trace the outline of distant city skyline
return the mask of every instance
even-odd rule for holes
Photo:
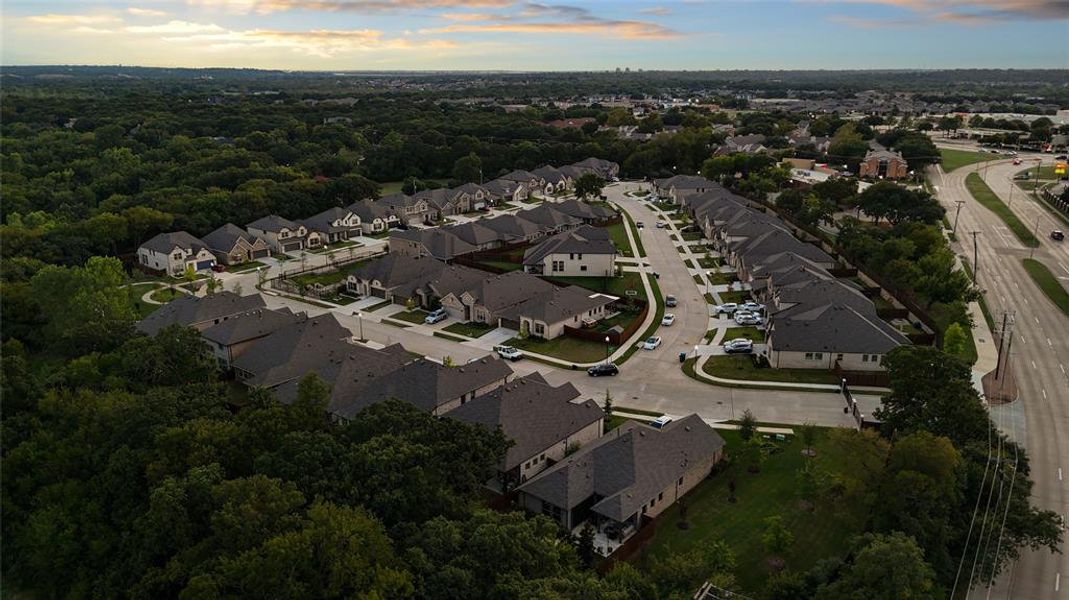
[[[2,61],[5,65],[54,64],[117,64],[174,67],[241,67],[305,70],[478,70],[549,71],[629,69],[828,69],[1069,68],[1069,4],[1064,0],[921,0],[617,1],[575,2],[567,5],[505,0],[164,0],[141,2],[96,2],[89,0],[10,0],[4,3]]]

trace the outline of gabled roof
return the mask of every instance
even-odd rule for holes
[[[763,234],[730,244],[732,248],[750,264],[757,264],[761,259],[784,252],[792,252],[819,263],[833,263],[835,259],[815,245],[800,241],[788,232],[780,229],[772,229]]]
[[[466,242],[449,232],[449,228],[430,228],[428,229],[411,229],[403,231],[391,232],[391,239],[402,239],[420,243],[425,249],[429,255],[440,260],[450,260],[457,256],[477,251],[476,247]]]
[[[773,314],[778,318],[788,318],[811,308],[835,303],[847,306],[866,316],[876,317],[875,304],[856,287],[834,278],[821,279],[811,278],[792,283],[776,284],[776,291],[779,305],[789,305]]]
[[[539,453],[566,441],[584,428],[604,418],[605,413],[594,400],[572,403],[581,393],[569,382],[557,387],[550,386],[538,372],[518,378],[481,396],[475,398],[450,412],[448,416],[470,423],[478,424],[491,429],[500,429],[514,443],[506,452],[501,470],[507,472]]]
[[[707,424],[696,415],[691,415],[656,429],[630,420],[520,486],[517,490],[544,500],[567,511],[594,497],[591,510],[614,520],[623,521],[640,510],[649,500],[697,465],[709,460],[724,447],[724,440]]]
[[[225,320],[202,331],[202,337],[208,340],[224,346],[228,346],[263,337],[283,327],[300,321],[308,317],[303,313],[295,314],[287,308],[276,310],[264,308],[260,308],[231,316]]]
[[[351,229],[346,226],[337,226],[333,225],[333,221],[347,219],[352,212],[346,209],[336,207],[332,207],[301,221],[310,230],[332,233]]]
[[[578,229],[557,234],[536,245],[530,247],[524,252],[523,265],[529,265],[540,264],[547,256],[561,253],[604,254],[616,254],[617,251],[608,234],[607,229],[585,226]]]
[[[271,387],[302,377],[309,372],[316,371],[323,375],[323,370],[328,368],[331,360],[339,360],[350,353],[368,349],[348,343],[352,333],[341,324],[332,312],[317,317],[305,319],[283,327],[256,342],[234,361],[233,366],[237,369],[251,373],[252,377],[245,382],[249,385]]]
[[[448,227],[450,233],[464,241],[475,246],[494,242],[500,240],[499,233],[475,221],[472,221],[461,224]]]
[[[262,296],[258,294],[241,296],[225,290],[205,297],[198,297],[188,294],[184,294],[159,308],[136,325],[137,330],[153,336],[160,330],[172,324],[191,326],[265,307],[266,305]]]
[[[540,180],[541,178],[527,170],[516,169],[498,178],[502,179],[514,181],[522,183],[526,183],[532,180]]]
[[[247,225],[247,229],[255,229],[263,231],[269,231],[276,232],[282,229],[296,230],[300,226],[295,222],[277,215],[268,215],[252,222]]]
[[[353,203],[346,207],[347,210],[357,215],[362,221],[367,222],[373,221],[377,218],[386,219],[390,212],[389,207],[369,199],[364,199]]]
[[[430,205],[440,209],[445,208],[454,198],[456,194],[451,190],[443,188],[437,188],[435,189],[422,190],[416,193],[412,196],[412,200],[426,200]]]
[[[480,220],[480,224],[498,233],[503,239],[503,241],[513,241],[525,239],[535,236],[542,232],[543,228],[538,224],[514,214],[504,214],[488,219]]]
[[[611,170],[617,167],[617,164],[611,161],[594,157],[590,157],[579,162],[573,163],[573,166],[584,169],[607,170]]]
[[[409,403],[426,412],[432,412],[443,404],[460,399],[464,395],[503,380],[514,373],[508,364],[495,357],[485,357],[478,360],[454,367],[447,367],[425,359],[416,359],[378,377],[340,377],[335,381],[330,410],[334,414],[345,419],[350,419],[367,407],[390,398],[395,398]]]
[[[835,302],[775,316],[768,344],[775,351],[884,354],[897,347],[909,343],[908,339],[889,324],[874,315],[866,315],[840,302]]]
[[[368,261],[350,271],[350,275],[360,280],[378,281],[383,288],[404,297],[412,297],[414,291],[433,279],[446,268],[445,263],[428,256],[413,257],[396,253],[390,253]]]
[[[556,209],[554,205],[548,203],[544,203],[536,207],[519,211],[513,214],[518,217],[532,222],[547,230],[556,230],[562,227],[572,227],[580,224],[581,221]]]
[[[484,186],[470,182],[461,185],[453,189],[454,195],[458,195],[464,193],[474,195],[481,190],[485,194],[487,191]]]
[[[578,316],[582,318],[587,311],[609,304],[619,299],[609,295],[592,292],[588,289],[577,286],[560,287],[552,285],[552,289],[545,293],[530,296],[521,303],[507,309],[501,314],[518,320],[521,316],[549,323],[555,323]]]
[[[158,234],[142,244],[141,247],[149,249],[163,254],[167,254],[174,250],[176,247],[196,253],[203,249],[207,248],[207,245],[200,239],[184,231],[171,232]]]
[[[668,178],[655,180],[655,185],[662,188],[687,189],[701,189],[710,188],[715,186],[719,187],[719,185],[701,176],[683,175],[678,175]]]
[[[611,218],[616,215],[615,211],[605,206],[593,204],[574,199],[564,201],[554,204],[554,208],[558,211],[579,219],[590,220],[601,220]]]
[[[238,244],[239,240],[243,240],[252,246],[258,239],[239,227],[231,223],[227,223],[202,238],[207,247],[211,250],[228,253]]]
[[[495,179],[484,184],[484,188],[493,196],[500,197],[510,197],[522,186],[519,182],[506,179]]]
[[[569,180],[572,177],[570,177],[560,170],[550,165],[545,165],[530,172],[547,183],[555,184]]]
[[[865,155],[864,160],[867,161],[874,158],[878,160],[894,161],[895,160],[905,162],[905,160],[900,152],[888,150],[881,148],[870,150]]]
[[[585,173],[590,171],[590,169],[580,167],[572,165],[566,165],[558,168],[558,170],[567,177],[572,179],[576,179]]]

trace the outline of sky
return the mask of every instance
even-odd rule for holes
[[[192,67],[243,67],[300,70],[512,70],[560,71],[618,69],[802,69],[1069,68],[1069,0],[687,0],[663,1],[598,0],[557,4],[510,0],[146,0],[141,2],[78,0],[2,0],[0,65],[87,64]]]

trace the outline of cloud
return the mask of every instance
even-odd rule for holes
[[[645,21],[606,19],[593,14],[589,9],[567,5],[553,5],[528,2],[521,6],[518,12],[492,13],[444,13],[440,17],[459,23],[440,27],[421,30],[421,33],[523,33],[584,34],[629,39],[665,40],[680,37],[678,32],[656,23]]]
[[[505,16],[489,13],[443,13],[439,16],[445,20],[467,22],[500,20]]]
[[[644,8],[639,10],[640,13],[661,16],[668,15],[673,12],[668,7],[658,6]]]
[[[370,14],[377,13],[388,13],[436,9],[461,8],[503,8],[514,4],[513,0],[187,0],[188,4],[217,8],[231,12],[244,14],[253,12],[263,14],[296,10],[327,12],[350,12]]]
[[[178,20],[172,20],[163,24],[143,26],[129,26],[124,29],[130,33],[141,34],[173,35],[188,34],[217,33],[227,31],[223,28],[214,24],[202,24]]]
[[[838,15],[831,17],[832,21],[856,27],[868,28],[930,25],[945,22],[967,25],[983,25],[1006,21],[1023,20],[1069,19],[1069,0],[799,0],[803,2],[816,2],[826,4],[860,4],[898,7],[911,13],[909,17],[876,18],[858,17]]]
[[[401,37],[388,39],[381,31],[369,29],[353,30],[324,30],[295,31],[256,29],[255,30],[233,31],[228,30],[218,33],[168,36],[161,39],[169,42],[193,44],[215,50],[284,48],[319,57],[332,57],[341,53],[389,50],[439,50],[460,46],[455,42],[444,40],[413,40]]]
[[[111,15],[88,15],[66,14],[46,14],[26,17],[26,21],[33,23],[54,26],[62,26],[75,25],[88,26],[121,22],[121,18]]]
[[[127,7],[126,12],[134,16],[149,17],[163,17],[169,15],[166,11],[151,9],[136,7]]]

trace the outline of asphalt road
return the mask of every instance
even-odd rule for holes
[[[980,232],[977,238],[979,281],[997,323],[1006,311],[1013,320],[1013,342],[1010,356],[1019,384],[1019,400],[1012,404],[991,407],[992,416],[1001,429],[1027,447],[1034,486],[1032,500],[1037,506],[1056,511],[1064,517],[1069,510],[1069,491],[1063,477],[1063,468],[1069,471],[1069,375],[1069,319],[1048,300],[1024,270],[1021,260],[1031,254],[995,214],[975,202],[964,185],[966,175],[983,167],[972,165],[932,179],[937,185],[937,195],[947,208],[952,222],[957,201],[964,201],[957,230],[956,251],[973,264],[973,231]],[[1025,552],[1020,561],[992,586],[975,589],[970,597],[1039,600],[1069,597],[1069,583],[1060,581],[1069,574],[1069,556],[1042,551]],[[1021,220],[1032,226],[1039,220],[1037,236],[1042,243],[1033,254],[1069,287],[1069,247],[1048,239],[1051,228],[1065,229],[1034,199],[1015,189],[1011,208]],[[989,186],[1009,205],[1013,174],[1036,163],[1026,160],[1019,167],[1006,160],[987,164],[985,178]],[[972,564],[967,560],[964,568],[967,573]]]

